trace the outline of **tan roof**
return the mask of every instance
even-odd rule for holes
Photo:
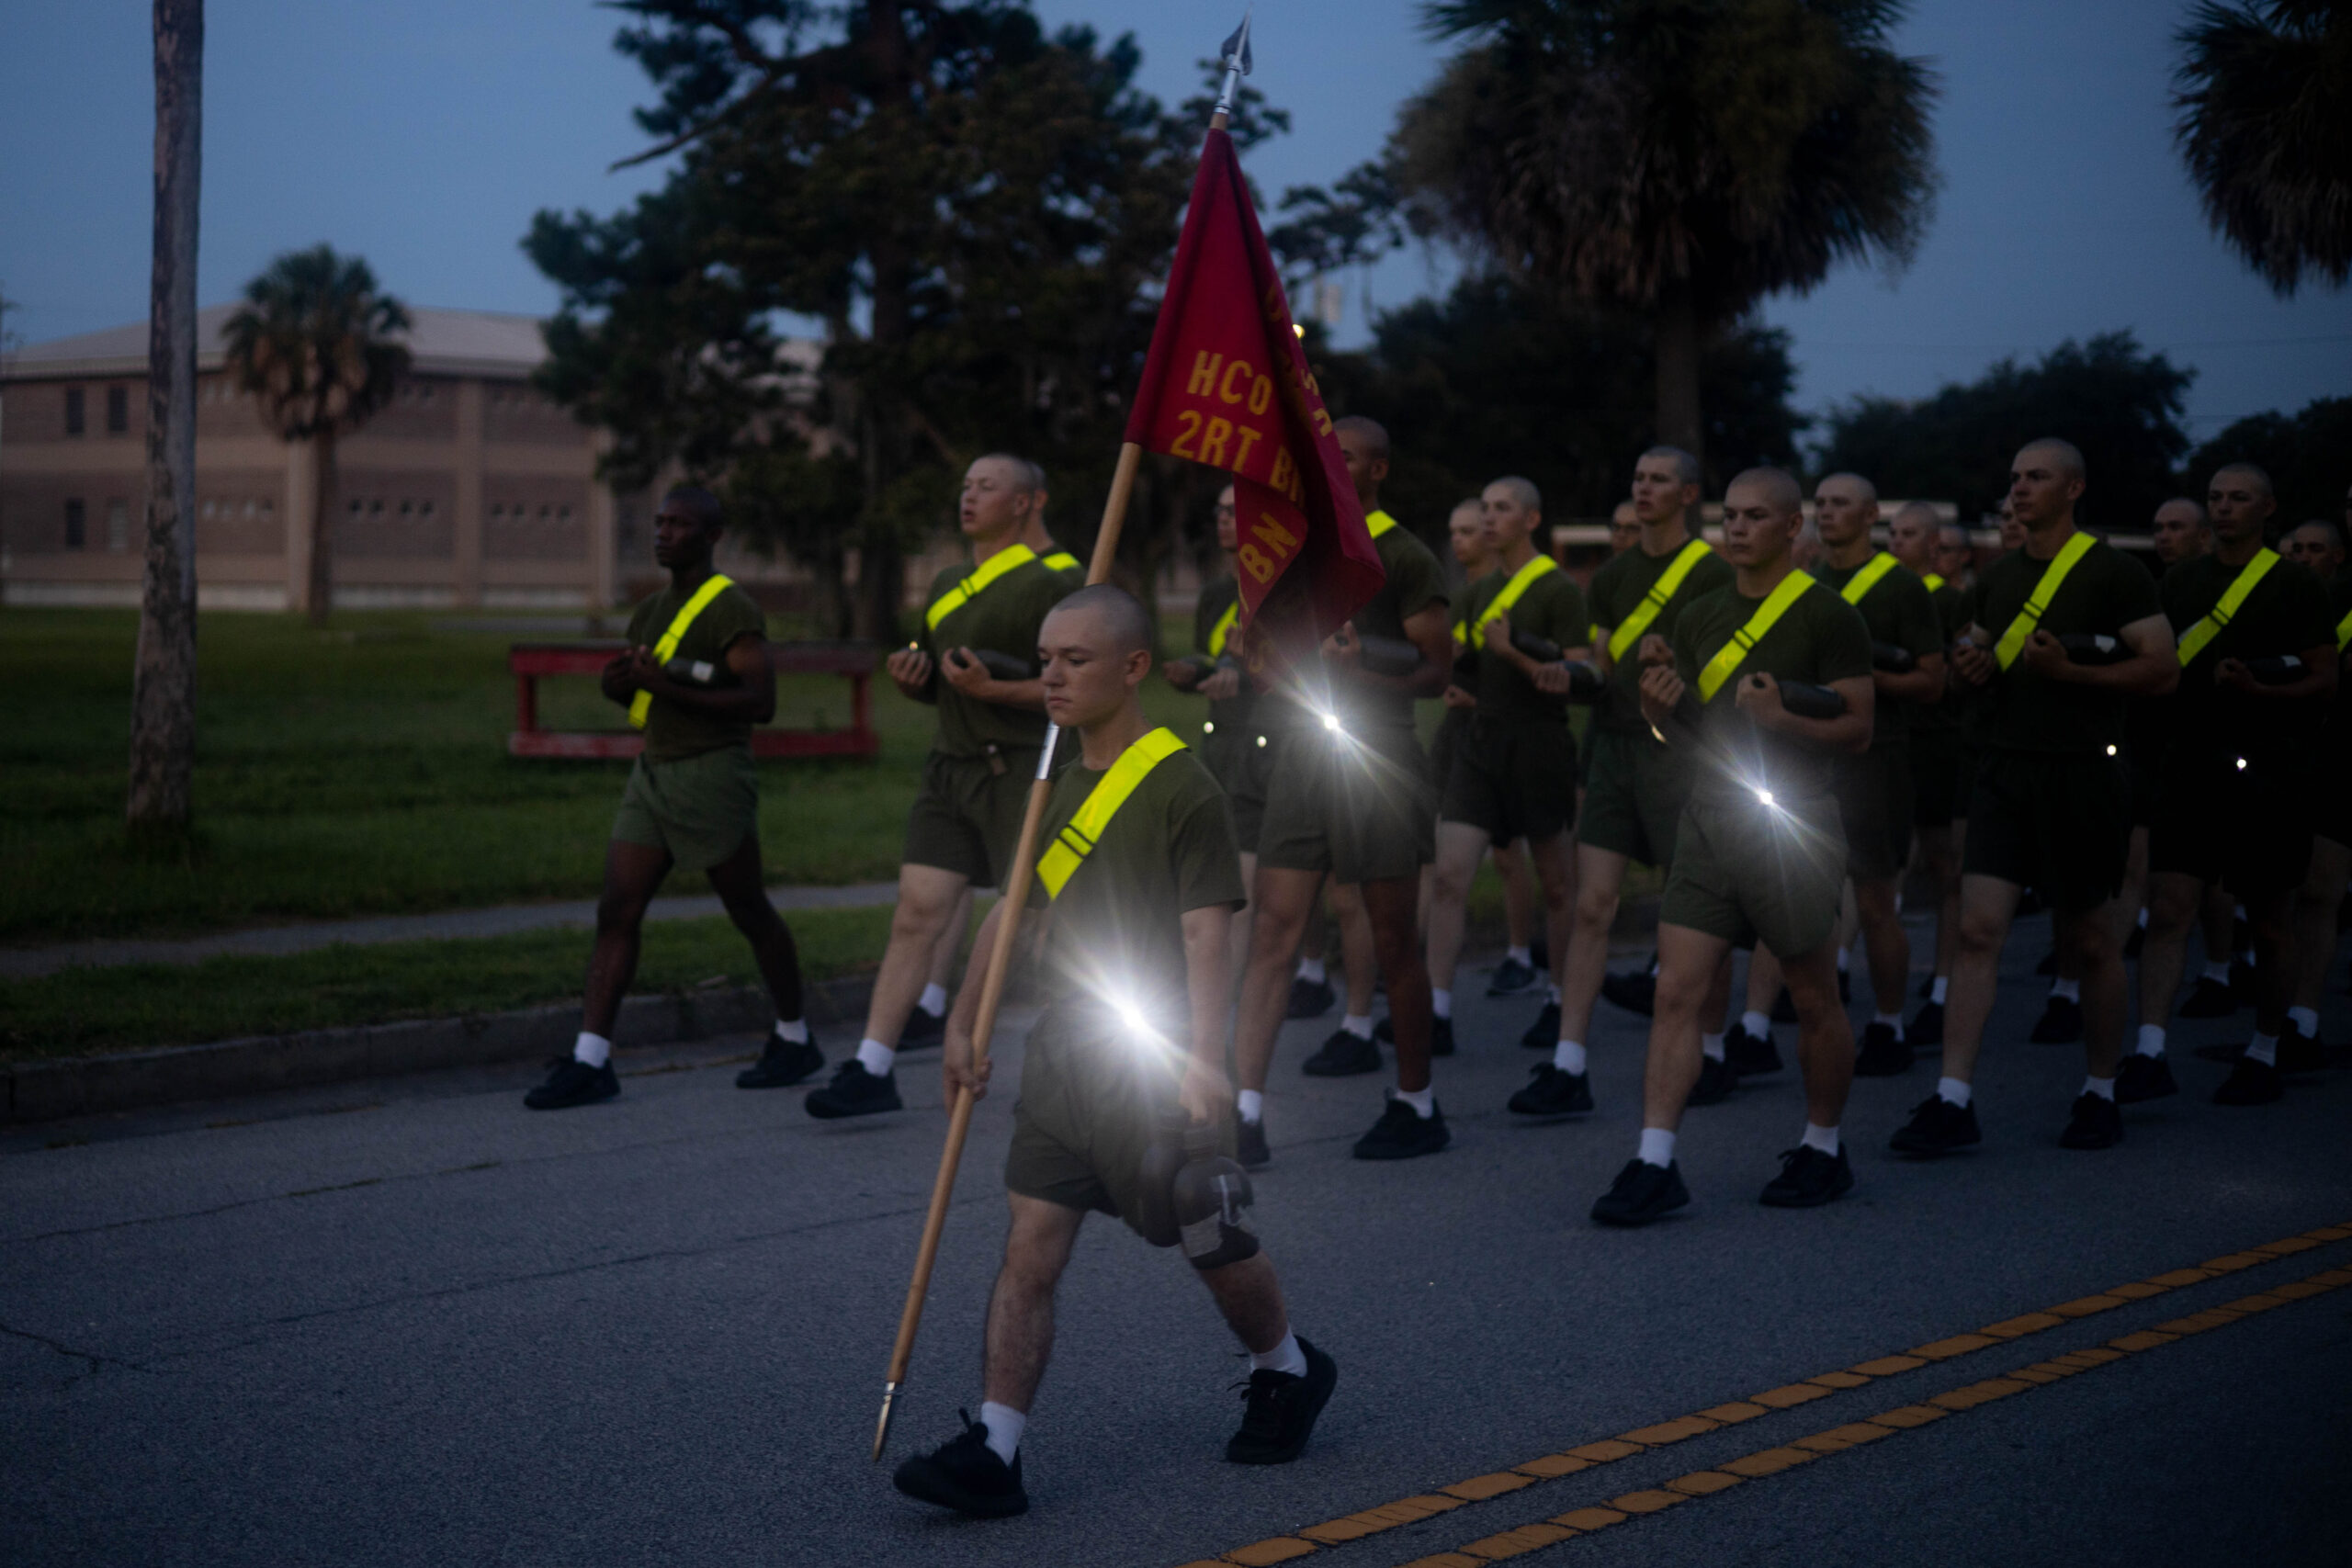
[[[523,315],[412,307],[413,329],[406,336],[417,371],[520,379],[527,376],[547,357],[538,318]],[[26,346],[7,356],[7,378],[53,378],[62,377],[144,375],[148,360],[148,324],[143,321]],[[236,305],[220,304],[198,311],[198,364],[200,370],[219,369],[223,362],[222,333]]]

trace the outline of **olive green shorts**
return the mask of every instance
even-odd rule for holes
[[[910,813],[902,858],[905,863],[939,868],[959,874],[977,886],[997,887],[1010,873],[1037,761],[1037,751],[1007,750],[994,758],[952,758],[934,751],[926,758],[922,788]]]
[[[1435,808],[1427,776],[1427,762],[1412,729],[1400,726],[1371,726],[1358,732],[1331,732],[1319,728],[1299,728],[1276,739],[1259,849],[1261,866],[1328,873],[1342,884],[1414,878],[1433,857]]]
[[[1811,953],[1831,937],[1841,911],[1847,859],[1836,798],[1826,795],[1770,807],[1750,801],[1690,799],[1685,808],[1676,840],[1676,853],[1660,905],[1659,921],[1712,934],[1744,949],[1760,942],[1775,955],[1792,959]]]
[[[1909,739],[1913,802],[1913,823],[1917,828],[1945,829],[1964,814],[1969,782],[1966,773],[1971,761],[1956,728],[1914,730]]]
[[[1048,1009],[1027,1040],[1005,1169],[1008,1190],[1063,1207],[1115,1215],[1141,1235],[1140,1175],[1159,1105],[1174,1100],[1174,1078],[1139,1062],[1116,1032],[1087,1027],[1082,1010],[1063,1005]],[[1234,1130],[1228,1119],[1220,1129],[1221,1153],[1234,1153]]]
[[[1272,773],[1274,739],[1257,725],[1227,731],[1204,732],[1201,746],[1202,759],[1226,793],[1232,817],[1238,850],[1244,854],[1255,854],[1262,831],[1268,783]]]
[[[1897,876],[1907,863],[1914,824],[1914,789],[1909,745],[1898,744],[1838,759],[1836,790],[1848,852],[1848,874],[1858,881],[1884,881]]]
[[[2132,826],[2129,780],[2124,761],[2109,756],[2052,756],[2002,750],[1983,751],[1970,798],[1962,874],[1989,876],[2038,890],[2055,908],[2069,911],[2095,908],[2118,894],[2123,880]]]
[[[1658,868],[1670,867],[1676,854],[1679,822],[1690,789],[1690,763],[1668,747],[1648,737],[1634,736],[1597,727],[1590,735],[1578,842]]]
[[[1473,715],[1471,709],[1448,706],[1444,711],[1428,749],[1429,776],[1434,795],[1441,803],[1445,799],[1452,774],[1468,734]]]
[[[674,863],[691,871],[704,871],[735,854],[757,828],[758,782],[756,767],[748,747],[726,747],[675,761],[653,761],[639,757],[628,780],[610,835],[615,840],[666,850]]]
[[[1440,819],[1478,827],[1499,847],[1522,837],[1532,842],[1552,840],[1576,820],[1576,743],[1564,723],[1543,719],[1508,720],[1477,715],[1462,739],[1445,787]]]

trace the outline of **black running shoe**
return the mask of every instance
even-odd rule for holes
[[[1329,1011],[1337,999],[1334,988],[1328,981],[1310,981],[1303,977],[1295,976],[1288,998],[1286,1017],[1291,1020],[1302,1020],[1317,1018]]]
[[[1508,956],[1495,970],[1486,994],[1491,998],[1515,996],[1526,991],[1537,983],[1538,976],[1533,964]]]
[[[2145,927],[2135,924],[2126,940],[2121,955],[2127,961],[2136,961],[2141,957],[2144,943]]]
[[[1838,990],[1841,1004],[1851,1004],[1851,970],[1847,968],[1842,968],[1838,971]]]
[[[831,1120],[897,1111],[904,1108],[895,1084],[895,1071],[876,1077],[854,1056],[841,1064],[830,1084],[810,1092],[804,1100],[805,1110],[814,1118]]]
[[[1430,1053],[1432,1057],[1452,1056],[1457,1052],[1453,1019],[1449,1018],[1438,1018],[1433,1015],[1431,1019]]]
[[[1601,996],[1614,1006],[1641,1016],[1650,1016],[1654,1013],[1656,981],[1654,973],[1624,974],[1612,972],[1604,976],[1601,987]]]
[[[2071,1043],[2081,1040],[2083,1033],[2083,1019],[2079,1000],[2053,995],[2048,998],[2045,1009],[2030,1034],[2030,1043],[2040,1044]]]
[[[1774,1023],[1792,1024],[1799,1022],[1791,993],[1784,985],[1779,992],[1772,1005],[1769,1017]]]
[[[2181,1017],[2203,1019],[2231,1017],[2239,1008],[2238,999],[2228,985],[2200,975],[2188,997],[2181,1003],[2178,1011]]]
[[[2278,1038],[2277,1064],[2280,1071],[2287,1074],[2315,1072],[2326,1069],[2329,1056],[2326,1047],[2315,1038],[2303,1034],[2290,1020]]]
[[[1317,1077],[1339,1077],[1374,1073],[1382,1070],[1383,1061],[1379,1048],[1371,1039],[1357,1035],[1343,1028],[1333,1031],[1318,1050],[1301,1063],[1303,1074]]]
[[[1374,1026],[1373,1039],[1378,1043],[1393,1047],[1395,1041],[1393,1014],[1385,1014]]]
[[[1762,1038],[1749,1034],[1742,1024],[1735,1023],[1724,1036],[1725,1056],[1735,1073],[1744,1077],[1766,1075],[1782,1070],[1783,1063],[1769,1030]]]
[[[1858,1077],[1890,1077],[1907,1072],[1914,1064],[1914,1047],[1905,1040],[1898,1037],[1894,1026],[1874,1021],[1865,1027],[1853,1070]]]
[[[1518,1114],[1540,1117],[1558,1116],[1590,1111],[1594,1107],[1588,1074],[1570,1074],[1547,1062],[1532,1068],[1530,1084],[1514,1092],[1508,1101],[1508,1110]]]
[[[1905,1038],[1915,1046],[1939,1045],[1943,1043],[1945,1010],[1944,1004],[1931,1000],[1923,1005],[1905,1028]]]
[[[2123,1129],[2119,1104],[2113,1099],[2086,1091],[2074,1101],[2068,1124],[2062,1133],[2059,1141],[2062,1147],[2079,1150],[2098,1150],[2111,1147],[2121,1141]]]
[[[1228,1441],[1225,1457],[1231,1463],[1265,1465],[1289,1463],[1302,1451],[1336,1384],[1336,1364],[1330,1357],[1302,1337],[1297,1341],[1308,1367],[1304,1376],[1261,1369],[1253,1371],[1243,1388],[1245,1409],[1241,1427]]]
[[[1933,996],[1934,976],[1931,976],[1922,981],[1917,993],[1917,998],[1923,1001],[1931,1000]]]
[[[2036,966],[2035,973],[2040,977],[2055,977],[2058,973],[2058,953],[2054,946],[2042,956]]]
[[[736,1086],[744,1089],[762,1089],[794,1086],[804,1081],[823,1066],[826,1059],[812,1037],[802,1043],[787,1042],[772,1031],[758,1063],[737,1075]]]
[[[1532,965],[1539,974],[1548,972],[1551,966],[1547,937],[1539,934],[1533,941],[1531,946]]]
[[[965,1422],[964,1432],[930,1453],[909,1458],[899,1466],[893,1477],[896,1489],[911,1497],[974,1517],[1006,1517],[1026,1513],[1029,1504],[1023,1483],[1020,1453],[1009,1466],[986,1445],[987,1426],[971,1420],[967,1413],[958,1411]]]
[[[1644,1225],[1688,1204],[1690,1198],[1676,1164],[1663,1168],[1635,1157],[1623,1168],[1609,1191],[1596,1201],[1589,1214],[1596,1223],[1611,1226],[1634,1227]]]
[[[1923,1156],[1940,1156],[1980,1143],[1982,1135],[1973,1106],[1956,1106],[1938,1094],[1929,1097],[1914,1109],[1911,1121],[1892,1136],[1889,1146],[1897,1152]]]
[[[2175,1095],[2177,1091],[2177,1085],[2165,1058],[2133,1052],[2123,1058],[2119,1069],[2116,1085],[2116,1098],[2119,1103],[2140,1103]]]
[[[1550,1051],[1555,1048],[1560,1036],[1561,1005],[1555,1000],[1546,1002],[1535,1020],[1523,1032],[1520,1043],[1522,1048]]]
[[[1736,1085],[1737,1076],[1727,1060],[1702,1055],[1701,1071],[1687,1101],[1688,1106],[1696,1107],[1716,1104],[1729,1098]]]
[[[1378,1122],[1352,1145],[1354,1158],[1368,1160],[1402,1160],[1439,1152],[1447,1146],[1451,1137],[1441,1109],[1433,1105],[1433,1115],[1422,1119],[1410,1104],[1391,1095]]]
[[[1767,1206],[1800,1208],[1824,1205],[1851,1190],[1854,1177],[1842,1142],[1835,1156],[1804,1145],[1781,1154],[1782,1171],[1762,1190],[1758,1201]]]
[[[2231,1106],[2246,1106],[2271,1103],[2283,1096],[2283,1076],[2276,1066],[2242,1056],[2228,1077],[2216,1090],[2211,1098],[2214,1104]]]
[[[1262,1120],[1251,1121],[1236,1117],[1237,1146],[1236,1159],[1247,1169],[1254,1170],[1265,1168],[1272,1159]]]
[[[2251,1005],[2256,1001],[2256,964],[2241,954],[2231,959],[2229,966],[2229,987],[2241,1006]]]
[[[567,1109],[598,1102],[616,1097],[620,1091],[617,1076],[609,1059],[602,1066],[593,1067],[567,1055],[553,1061],[548,1078],[526,1093],[523,1103],[532,1110]]]
[[[897,1049],[902,1052],[922,1049],[940,1044],[944,1041],[945,1014],[933,1014],[918,1004],[910,1012],[900,1032]]]

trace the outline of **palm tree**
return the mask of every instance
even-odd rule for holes
[[[1704,438],[1698,371],[1701,344],[1770,292],[1811,289],[1841,260],[1907,262],[1929,216],[1934,187],[1931,71],[1891,50],[1886,35],[1905,9],[1904,0],[1431,0],[1423,16],[1433,33],[1466,41],[1430,89],[1403,109],[1389,158],[1419,220],[1473,254],[1568,302],[1627,308],[1652,319],[1657,338],[1657,437],[1698,453]]]
[[[2212,225],[2281,296],[2293,294],[2307,269],[2340,288],[2352,274],[2352,5],[2343,0],[2266,0],[2247,5],[2200,4],[2177,38],[2187,56],[2178,72],[2177,139]]]
[[[303,601],[312,624],[324,623],[331,603],[333,506],[335,484],[335,444],[388,402],[409,363],[408,350],[391,336],[411,328],[409,314],[398,300],[382,293],[363,259],[340,256],[324,243],[280,256],[244,289],[244,301],[226,325],[227,362],[241,389],[258,397],[266,416],[287,442],[308,441],[315,447],[310,559]]]

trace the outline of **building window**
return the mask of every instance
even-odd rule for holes
[[[65,434],[72,437],[85,434],[85,390],[79,388],[68,388],[64,394],[64,421]]]
[[[128,428],[128,389],[122,386],[114,386],[107,389],[107,430],[109,434],[126,434]]]
[[[129,549],[130,527],[129,506],[126,499],[116,498],[108,500],[107,513],[107,547],[109,552],[119,554]]]
[[[64,547],[68,550],[77,551],[85,548],[86,515],[85,500],[78,498],[68,498],[64,503]]]

